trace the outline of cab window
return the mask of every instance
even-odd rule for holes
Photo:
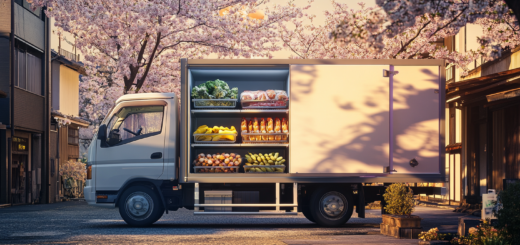
[[[164,106],[137,106],[135,107],[126,107],[119,110],[110,120],[107,126],[107,137],[106,141],[109,146],[112,146],[158,134],[161,132],[164,112]]]

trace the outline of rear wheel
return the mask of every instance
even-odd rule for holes
[[[161,218],[164,212],[164,209],[159,197],[157,195],[152,189],[144,186],[134,186],[129,188],[124,192],[119,200],[119,211],[121,216],[125,221],[128,224],[132,226],[149,226]]]
[[[350,219],[353,211],[353,201],[352,194],[348,191],[341,190],[334,188],[320,188],[313,192],[311,196],[309,206],[311,215],[315,223],[316,223],[322,226],[331,227],[343,225],[345,223]]]
[[[309,198],[305,196],[304,201],[305,202],[302,206],[302,212],[305,217],[306,218],[310,221],[314,223],[316,223],[315,222],[312,216],[309,203]]]

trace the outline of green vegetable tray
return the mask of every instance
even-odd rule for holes
[[[237,99],[191,99],[194,103],[194,108],[209,108],[220,109],[224,108],[229,109],[236,108]]]

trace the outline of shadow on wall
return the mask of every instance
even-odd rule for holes
[[[301,66],[293,71],[303,74],[293,81],[291,91],[292,100],[298,103],[306,103],[302,100],[316,99],[312,93],[319,94],[321,100],[329,100],[328,105],[337,108],[330,111],[338,112],[333,115],[320,114],[319,108],[312,109],[312,104],[305,105],[311,115],[303,116],[298,112],[298,120],[305,120],[305,124],[315,126],[305,128],[306,138],[298,135],[292,139],[301,140],[303,145],[309,143],[315,146],[309,154],[315,154],[307,158],[301,158],[305,161],[313,161],[307,170],[313,173],[383,173],[383,168],[389,164],[389,98],[388,78],[381,80],[380,75],[376,78],[382,81],[374,84],[367,90],[363,90],[362,77],[354,81],[348,78],[335,76],[345,82],[342,87],[328,89],[345,91],[320,91],[324,86],[314,86],[320,83],[327,83],[322,78],[328,74],[323,74],[313,66]],[[438,75],[429,69],[417,67],[398,67],[400,74],[394,77],[394,126],[393,130],[395,138],[394,157],[394,166],[400,173],[407,172],[433,172],[438,169],[438,157],[439,95],[433,91],[438,88]],[[420,164],[414,168],[408,164],[412,158],[416,158]],[[352,83],[358,83],[354,91],[348,91]],[[334,132],[323,133],[323,127],[328,127]],[[355,69],[345,70],[345,72],[353,72],[364,67],[360,66]],[[316,116],[327,117],[317,121],[311,117]],[[292,122],[297,127],[307,127],[306,125]],[[322,127],[316,128],[316,122],[322,122]],[[305,142],[309,138],[316,142]],[[333,96],[326,99],[325,94]],[[377,76],[364,73],[368,76]],[[313,159],[316,155],[320,156]]]

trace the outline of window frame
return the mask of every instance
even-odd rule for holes
[[[67,134],[68,138],[68,141],[67,141],[69,145],[75,145],[75,146],[79,145],[79,129],[69,127],[68,130]],[[73,138],[75,142],[71,143],[71,137]],[[73,132],[75,132],[75,134],[73,135],[70,134]]]
[[[102,148],[106,148],[118,146],[133,142],[141,139],[151,137],[156,135],[160,135],[163,132],[164,122],[166,114],[166,104],[160,105],[161,104],[157,104],[153,105],[133,105],[123,106],[117,110],[118,111],[112,114],[110,119],[106,124],[107,126],[106,139],[101,139],[106,143],[101,145]],[[108,144],[108,141],[111,129],[109,126],[114,118],[120,118],[116,116],[120,111],[126,108],[133,107],[152,107],[154,106],[161,106],[162,108],[162,117],[161,121],[160,130],[156,132],[140,135],[133,137],[128,139],[122,140],[118,143],[113,145]],[[138,113],[129,113],[129,114],[125,116],[123,122],[127,119],[129,115],[136,114]]]
[[[15,44],[15,80],[15,87],[21,90],[40,96],[44,97],[44,88],[43,67],[44,61],[43,57],[43,53],[27,44],[23,42],[17,40]],[[40,73],[36,74],[39,79],[39,91],[33,91],[28,89],[34,85],[29,86],[29,78],[31,77],[29,73],[33,69],[28,69],[28,65],[29,55],[33,56],[39,59],[40,63],[39,72]],[[19,75],[22,67],[20,65],[20,54],[23,54],[23,67],[24,75],[23,79],[24,87],[21,86],[21,76]]]

